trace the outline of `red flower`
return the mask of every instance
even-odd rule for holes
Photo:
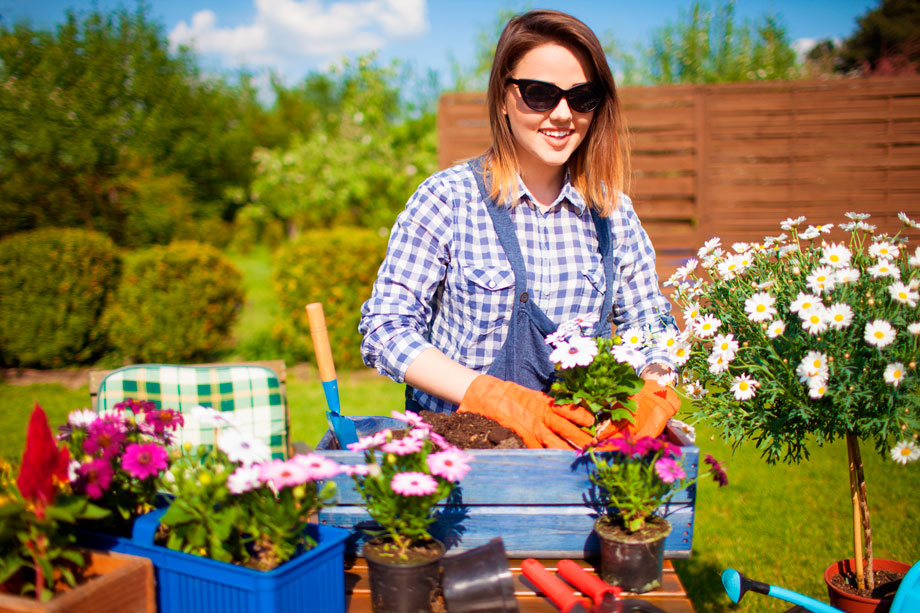
[[[58,448],[49,426],[46,415],[40,406],[36,404],[28,425],[26,443],[17,484],[24,498],[37,504],[37,514],[43,515],[44,506],[53,502],[56,494],[54,479],[65,483],[68,477],[67,473],[69,454],[66,447]]]

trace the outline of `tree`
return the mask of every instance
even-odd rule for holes
[[[883,0],[878,7],[869,11],[857,20],[858,28],[844,43],[839,52],[839,72],[860,72],[864,74],[914,74],[920,71],[920,0]]]

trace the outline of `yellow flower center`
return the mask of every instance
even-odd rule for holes
[[[761,313],[763,313],[764,312],[766,308],[764,304],[759,304],[756,306],[756,310]]]
[[[810,318],[810,322],[814,324],[816,324],[820,323],[820,317],[816,315],[812,315]]]
[[[739,384],[739,389],[742,391],[747,391],[749,387],[747,383],[743,381],[742,380]]]
[[[898,295],[899,299],[903,300],[907,300],[907,293],[903,291],[902,291],[898,293]]]
[[[820,369],[821,365],[821,360],[817,359],[813,361],[813,367],[816,369]]]
[[[907,457],[911,455],[911,449],[907,447],[903,447],[900,451],[900,455]]]
[[[836,322],[840,322],[844,319],[842,314],[840,313],[838,313],[834,315],[834,319]]]
[[[875,338],[879,339],[883,339],[884,337],[884,333],[881,331],[875,331],[874,334]]]
[[[893,378],[896,380],[901,378],[901,371],[899,370],[895,370],[892,374]]]
[[[833,254],[829,256],[829,260],[832,262],[836,262],[840,261],[839,255]]]

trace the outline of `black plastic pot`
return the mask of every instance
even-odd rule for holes
[[[441,563],[442,571],[442,589],[446,607],[449,613],[516,613],[518,608],[514,593],[513,581],[502,539],[496,536],[487,544],[450,557],[444,558]]]
[[[445,549],[443,544],[438,541],[433,541],[439,550],[436,557],[420,562],[407,564],[391,557],[381,557],[374,548],[375,541],[369,541],[364,547],[364,556],[367,562],[371,594],[372,610],[376,613],[427,613],[431,611],[431,604],[437,598],[440,588],[440,565]]]
[[[602,516],[594,523],[601,545],[601,577],[606,583],[618,586],[626,592],[641,593],[651,591],[661,586],[665,540],[672,528],[665,519],[654,517],[647,524],[647,531],[627,534],[607,516]]]

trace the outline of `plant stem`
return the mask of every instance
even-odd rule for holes
[[[871,591],[875,588],[874,579],[873,556],[872,538],[867,497],[867,492],[866,483],[861,456],[858,445],[858,440],[853,435],[853,455],[855,459],[856,477],[856,481],[858,489],[860,508],[860,512],[864,537],[865,553],[865,569],[864,569],[866,588]]]

